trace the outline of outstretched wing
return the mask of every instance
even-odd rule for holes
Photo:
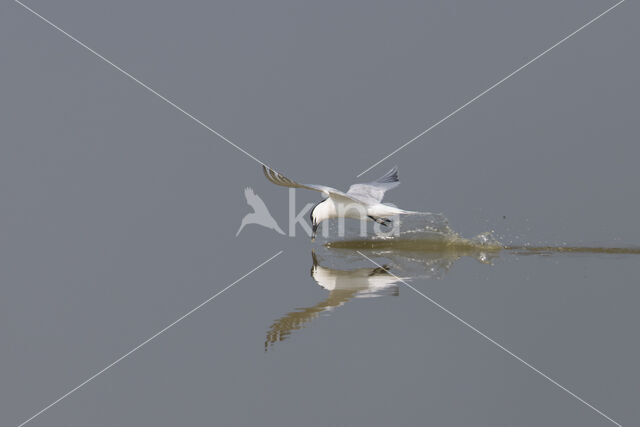
[[[351,185],[346,194],[349,196],[368,201],[366,203],[373,204],[380,203],[382,200],[386,191],[396,187],[400,184],[398,176],[398,167],[396,166],[383,176],[372,182],[355,184]]]
[[[269,212],[263,200],[259,196],[255,194],[254,190],[250,187],[246,187],[244,191],[245,197],[248,204],[250,206],[254,209],[255,212]]]
[[[269,168],[263,165],[263,170],[264,174],[269,181],[277,185],[294,188],[302,188],[320,192],[326,197],[331,197],[335,199],[344,199],[348,203],[367,203],[366,200],[362,200],[356,195],[348,194],[334,188],[326,186],[307,184],[300,184]]]

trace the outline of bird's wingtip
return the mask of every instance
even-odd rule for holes
[[[398,166],[396,165],[390,170],[385,174],[382,177],[378,178],[377,182],[384,183],[388,183],[399,182],[398,170]]]

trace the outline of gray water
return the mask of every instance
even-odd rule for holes
[[[299,227],[293,238],[250,224],[236,237],[241,218],[249,212],[242,189],[251,186],[286,232],[288,191],[265,180],[258,164],[15,3],[0,3],[0,423],[16,427],[278,252],[283,253],[32,420],[32,426],[164,426],[187,425],[244,426],[612,426],[612,422],[523,363],[515,355],[623,426],[639,425],[638,261],[640,204],[637,119],[640,94],[638,3],[629,0],[361,178],[371,180],[399,164],[402,185],[384,198],[407,210],[442,212],[457,235],[468,240],[490,231],[498,246],[364,243],[356,236],[311,242]],[[600,1],[561,1],[295,2],[29,1],[28,5],[254,155],[294,179],[346,189],[363,170],[613,4]],[[297,192],[297,208],[320,199],[316,193]]]

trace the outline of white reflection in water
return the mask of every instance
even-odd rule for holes
[[[504,246],[489,233],[483,233],[471,239],[463,238],[449,228],[444,218],[441,229],[436,230],[431,226],[410,227],[401,238],[386,239],[376,238],[327,242],[321,250],[321,257],[312,251],[312,262],[311,275],[315,282],[328,292],[328,297],[313,306],[292,311],[274,322],[267,333],[265,351],[277,342],[287,339],[293,331],[300,330],[322,313],[326,314],[355,298],[387,296],[398,296],[400,279],[405,281],[416,280],[441,279],[462,257],[470,257],[481,263],[490,265],[503,251],[517,255],[552,256],[560,255],[587,256],[640,256],[640,246],[618,247],[591,247],[560,245],[534,245]],[[370,261],[363,258],[358,251],[375,260],[383,267],[374,266]]]
[[[293,331],[300,330],[322,314],[328,314],[337,308],[356,298],[370,298],[386,296],[397,296],[399,292],[400,279],[407,281],[417,278],[424,279],[439,279],[450,270],[455,262],[464,256],[470,256],[483,263],[490,264],[493,254],[477,250],[457,250],[449,248],[442,251],[429,251],[425,252],[406,250],[362,250],[368,257],[388,260],[386,263],[380,262],[381,267],[373,266],[353,250],[325,248],[321,257],[312,251],[312,259],[311,276],[318,286],[329,292],[327,297],[314,305],[292,311],[275,321],[270,327],[266,335],[265,352],[273,345],[288,338]],[[332,268],[342,264],[341,268]]]

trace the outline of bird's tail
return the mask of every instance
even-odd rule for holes
[[[427,212],[413,211],[398,209],[397,210],[396,214],[406,215],[411,214],[420,215],[424,215],[428,214]]]

